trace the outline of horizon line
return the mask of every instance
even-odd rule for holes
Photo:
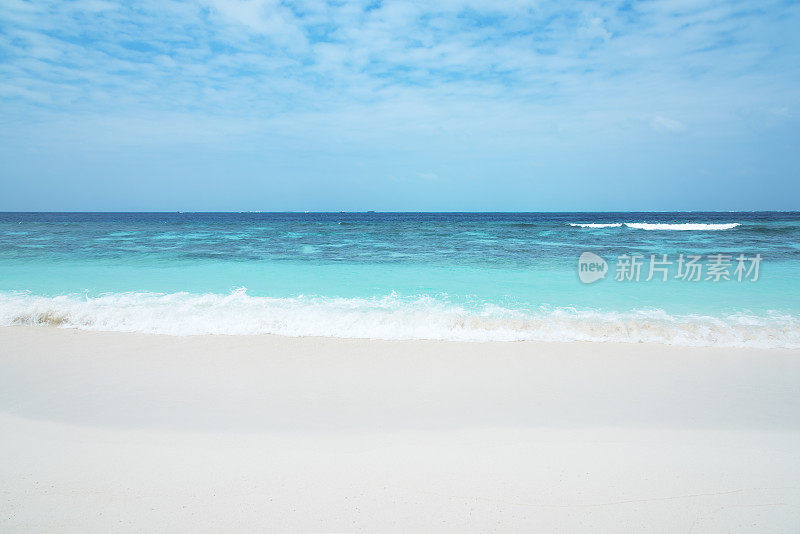
[[[269,211],[251,210],[216,211],[212,210],[181,210],[159,211],[137,210],[108,211],[94,210],[43,210],[21,211],[0,211],[0,214],[301,214],[441,214],[557,214],[561,213],[578,214],[623,213],[713,213],[717,214],[732,213],[800,213],[800,209],[792,210],[770,210],[755,209],[751,210],[597,210],[591,211],[579,210],[518,211],[472,210],[446,210],[442,211],[428,210],[399,211],[363,210],[338,210],[334,211],[296,210]]]

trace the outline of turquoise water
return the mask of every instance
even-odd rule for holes
[[[44,324],[88,329],[152,332],[182,335],[202,333],[312,335],[398,339],[415,338],[471,340],[573,340],[644,341],[698,345],[800,346],[800,213],[554,213],[550,214],[286,213],[188,213],[82,214],[0,213],[0,324]],[[608,276],[590,285],[579,281],[578,257],[588,250],[608,261]],[[699,255],[705,270],[698,282],[677,279],[678,255]],[[641,280],[615,281],[620,255],[643,255]],[[730,257],[729,280],[706,280],[710,255]],[[650,254],[673,261],[666,282],[659,276],[646,282]],[[736,258],[742,253],[747,261],[760,254],[758,275],[735,280]]]

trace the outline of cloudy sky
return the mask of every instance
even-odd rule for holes
[[[573,2],[508,0],[376,1],[365,2],[230,0],[112,2],[103,0],[1,0],[0,11],[0,210],[507,210],[511,211],[800,209],[800,2],[677,0]]]

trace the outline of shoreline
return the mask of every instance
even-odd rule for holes
[[[655,532],[794,531],[800,523],[800,430],[800,350],[690,347],[643,344],[504,342],[392,341],[271,336],[173,336],[28,327],[0,327],[0,487],[0,526],[23,531],[180,529],[213,530],[355,531],[628,530]]]

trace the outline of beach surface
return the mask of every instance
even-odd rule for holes
[[[793,532],[800,530],[800,350],[693,348],[648,344],[501,342],[386,341],[266,336],[170,336],[84,331],[46,327],[4,327],[0,337],[0,530],[13,532],[84,531],[268,531]]]

